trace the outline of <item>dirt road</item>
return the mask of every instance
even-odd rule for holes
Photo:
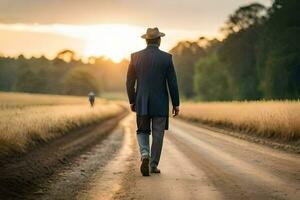
[[[134,195],[137,199],[296,199],[300,200],[300,162],[299,155],[294,155],[281,152],[255,144],[194,126],[184,122],[172,120],[171,123],[171,129],[166,135],[164,149],[160,166],[162,174],[147,178],[137,176],[135,180],[135,188],[131,187]]]
[[[139,167],[140,163],[135,135],[134,115],[129,115],[121,121],[118,127],[114,129],[110,135],[87,151],[80,154],[76,159],[59,169],[39,185],[36,190],[25,196],[30,199],[156,199],[185,199],[239,199],[291,199],[300,200],[300,155],[287,153],[249,142],[192,125],[186,122],[171,119],[170,129],[166,134],[160,166],[162,173],[146,177],[140,176]]]

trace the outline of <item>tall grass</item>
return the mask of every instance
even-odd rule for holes
[[[0,150],[2,153],[10,150],[24,151],[26,147],[34,143],[35,139],[40,139],[46,141],[66,133],[76,128],[96,123],[119,114],[123,111],[122,107],[108,101],[98,99],[94,108],[90,107],[86,98],[57,96],[37,95],[6,93],[0,93]]]
[[[256,102],[231,102],[193,103],[183,103],[182,108],[181,117],[188,120],[197,121],[205,124],[223,126],[242,131],[247,133],[269,138],[275,138],[284,141],[294,141],[300,139],[300,101],[258,101]]]
[[[81,104],[86,104],[88,101],[88,99],[84,97],[76,97],[68,96],[52,95],[34,94],[22,93],[16,93],[0,92],[0,109],[17,107],[18,108],[26,107],[30,106],[47,105],[60,105]],[[106,101],[102,99],[99,99],[100,103],[104,101]]]

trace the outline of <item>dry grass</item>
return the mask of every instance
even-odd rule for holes
[[[83,97],[62,96],[58,95],[48,95],[38,94],[16,93],[0,92],[0,109],[9,108],[20,108],[29,106],[48,105],[63,105],[80,104],[84,104],[88,102],[88,99]],[[101,100],[99,101],[103,101],[105,100]]]
[[[233,102],[223,103],[219,102],[209,103],[183,103],[182,108],[181,117],[188,120],[197,121],[206,124],[218,126],[223,126],[248,133],[249,134],[253,134],[264,137],[278,139],[282,141],[294,141],[300,139],[300,101],[259,101],[255,102]]]
[[[121,107],[111,102],[97,99],[95,108],[90,108],[87,99],[88,98],[76,97],[52,96],[9,93],[0,93],[0,150],[2,153],[10,150],[24,151],[28,145],[34,144],[35,139],[40,139],[46,141],[70,131],[76,128],[100,122],[100,121],[120,114],[123,110]]]

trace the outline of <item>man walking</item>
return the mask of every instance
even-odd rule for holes
[[[172,112],[175,117],[179,112],[179,95],[176,75],[171,54],[159,50],[161,39],[165,34],[160,32],[157,28],[148,28],[146,34],[140,36],[144,39],[146,39],[147,47],[143,50],[132,54],[130,63],[128,69],[126,86],[131,109],[137,116],[137,137],[140,149],[142,163],[140,169],[143,176],[149,176],[149,169],[151,173],[160,173],[160,171],[157,167],[159,163],[163,143],[164,131],[168,129],[169,101],[167,87],[171,97],[173,108]],[[152,139],[151,152],[150,154],[149,137],[152,131]]]
[[[95,102],[95,96],[96,96],[94,92],[91,92],[88,94],[89,100],[91,107],[93,107]]]

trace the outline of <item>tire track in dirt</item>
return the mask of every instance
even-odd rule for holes
[[[42,144],[25,154],[16,154],[13,156],[1,159],[0,178],[0,199],[23,199],[27,195],[37,191],[41,183],[54,174],[57,170],[66,165],[79,155],[87,151],[97,144],[110,133],[110,132],[118,123],[120,119],[124,117],[126,112],[118,117],[106,120],[97,125],[84,128],[65,135],[50,142]]]
[[[49,178],[39,185],[39,190],[27,196],[28,199],[41,199],[45,200],[60,199],[66,200],[81,199],[86,199],[90,200],[97,199],[111,199],[114,194],[117,193],[121,186],[122,177],[128,166],[127,165],[130,161],[130,156],[132,153],[132,147],[133,135],[129,126],[132,124],[132,116],[127,116],[125,119],[121,120],[117,127],[103,140],[88,151],[80,155],[80,156],[64,167],[58,170]]]

